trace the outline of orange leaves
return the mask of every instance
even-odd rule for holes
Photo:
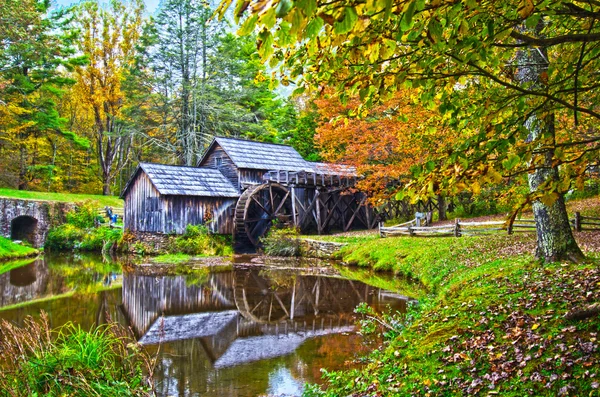
[[[421,164],[429,160],[446,137],[446,131],[438,126],[438,116],[435,112],[424,109],[415,99],[416,91],[404,89],[398,92],[391,99],[372,108],[361,117],[356,117],[355,110],[360,104],[360,100],[354,97],[343,106],[337,98],[329,96],[315,100],[321,120],[315,140],[325,161],[342,162],[355,166],[366,178],[360,182],[360,188],[367,191],[375,198],[382,198],[394,194],[399,182],[410,178],[410,168],[414,165]],[[396,185],[394,189],[388,188]]]

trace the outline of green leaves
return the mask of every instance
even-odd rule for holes
[[[282,18],[286,16],[289,13],[293,6],[293,4],[291,0],[280,0],[277,6],[275,11],[276,15],[278,18]]]
[[[502,165],[505,170],[508,171],[512,170],[514,168],[520,163],[521,159],[518,155],[514,154],[509,154],[509,156],[503,162],[502,160]]]
[[[304,37],[310,39],[314,39],[319,33],[323,27],[324,25],[324,20],[319,17],[315,17],[317,18],[312,19],[307,25],[304,32]]]
[[[408,31],[413,25],[413,19],[417,2],[415,1],[411,1],[413,2],[410,2],[405,12],[403,13],[400,25],[402,31]]]
[[[358,20],[358,16],[355,9],[352,7],[346,7],[343,12],[341,21],[334,22],[334,32],[337,34],[343,34],[347,33],[351,31]]]

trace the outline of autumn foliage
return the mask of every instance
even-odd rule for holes
[[[448,135],[446,130],[439,127],[440,123],[439,114],[434,110],[428,110],[418,102],[416,90],[403,89],[397,92],[393,97],[361,114],[356,114],[361,101],[356,96],[344,104],[335,96],[326,94],[321,98],[315,100],[321,120],[315,138],[315,143],[319,146],[323,158],[328,162],[345,163],[356,167],[359,174],[366,176],[359,183],[359,188],[368,192],[375,200],[384,199],[397,192],[399,187],[411,177],[411,167],[422,164],[432,159],[435,152],[439,150]]]

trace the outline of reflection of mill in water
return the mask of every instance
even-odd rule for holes
[[[238,269],[231,272],[211,274],[206,282],[199,285],[186,285],[185,276],[169,277],[157,277],[126,275],[123,280],[123,307],[126,317],[142,343],[150,345],[161,343],[199,339],[208,357],[215,368],[230,366],[291,353],[309,337],[353,331],[354,327],[353,312],[356,306],[362,302],[381,308],[388,306],[403,312],[408,298],[356,282],[344,279],[271,270],[267,273],[256,270]]]

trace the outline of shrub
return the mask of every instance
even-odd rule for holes
[[[51,229],[48,234],[45,244],[45,248],[49,250],[55,250],[59,251],[63,250],[102,251],[107,246],[111,247],[121,239],[122,231],[119,229],[113,229],[106,227],[101,227],[89,229],[82,229],[70,223],[67,223]]]
[[[187,225],[185,233],[172,239],[169,249],[170,253],[182,253],[192,255],[204,255],[208,256],[215,255],[231,255],[233,251],[229,240],[224,236],[211,234],[206,226],[202,225]]]
[[[66,221],[70,224],[83,229],[87,228],[91,228],[95,226],[95,221],[98,216],[97,210],[98,202],[90,200],[86,200],[77,204],[75,210],[69,211],[66,215]]]
[[[301,252],[299,233],[298,229],[285,227],[286,228],[272,228],[265,237],[261,238],[261,242],[263,246],[263,250],[267,255],[276,256],[299,256]]]
[[[67,223],[53,228],[49,230],[45,243],[45,249],[54,250],[73,250],[75,247],[83,238],[85,231],[70,223]]]
[[[0,324],[0,349],[3,353],[0,375],[0,390],[11,396],[33,396],[37,395],[58,396],[88,396],[92,395],[113,396],[146,396],[152,393],[152,362],[149,357],[127,333],[125,329],[116,324],[110,324],[99,327],[87,333],[71,323],[67,324],[56,330],[50,330],[47,314],[43,313],[41,319],[38,323],[30,317],[25,318],[25,327],[19,328],[4,320]]]

